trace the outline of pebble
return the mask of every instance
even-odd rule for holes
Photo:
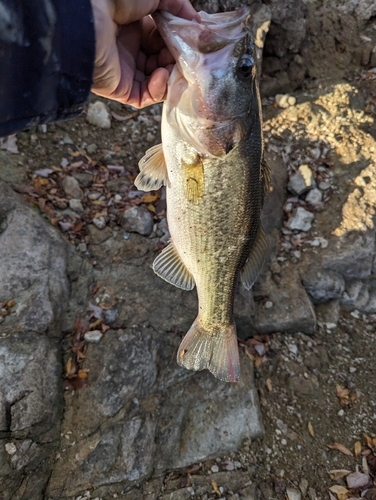
[[[73,175],[78,181],[81,187],[87,188],[91,186],[93,182],[93,174],[87,173],[77,173]]]
[[[101,217],[95,218],[93,220],[93,224],[99,229],[104,229],[104,228],[106,225],[106,221],[104,217],[102,215]]]
[[[214,473],[215,473],[219,472],[219,468],[218,465],[214,465],[211,467],[211,471]]]
[[[103,336],[102,332],[99,330],[94,330],[92,331],[86,332],[84,335],[84,339],[89,343],[99,343]]]
[[[124,228],[127,232],[135,232],[145,236],[149,236],[153,229],[153,218],[150,212],[146,208],[142,207],[135,206],[131,208],[124,211],[121,218],[121,223]]]
[[[343,409],[342,409],[338,411],[337,415],[341,417],[344,416],[345,413]]]
[[[287,108],[296,104],[296,98],[293,96],[288,95],[290,94],[277,94],[275,97],[275,103],[281,108]]]
[[[264,307],[267,309],[269,309],[273,307],[273,302],[271,301],[266,301]]]
[[[317,185],[313,177],[312,170],[305,164],[300,166],[297,172],[291,176],[288,184],[288,188],[290,192],[296,195],[300,195],[313,188]]]
[[[81,243],[77,245],[77,251],[81,252],[83,253],[87,251],[87,244],[85,243]]]
[[[96,191],[91,191],[93,192],[89,192],[88,195],[87,195],[90,200],[96,200],[100,198],[102,194],[100,192]]]
[[[104,318],[104,322],[109,325],[114,323],[116,320],[119,314],[117,309],[108,309],[110,310],[105,310],[103,313]]]
[[[122,196],[120,194],[116,194],[114,197],[115,201],[119,201],[118,202],[122,200]]]
[[[69,207],[74,211],[77,213],[82,213],[84,212],[84,208],[81,201],[78,199],[74,199],[76,198],[69,200]]]
[[[301,494],[299,490],[295,489],[296,488],[287,487],[286,490],[286,495],[288,499],[289,500],[301,500]]]
[[[306,495],[308,489],[308,486],[309,484],[307,479],[303,478],[302,478],[299,483],[299,488],[303,496],[307,496]]]
[[[317,496],[316,491],[314,488],[310,487],[308,490],[307,494],[310,500],[316,500]]]
[[[308,231],[311,229],[313,218],[314,220],[314,214],[306,210],[302,207],[297,207],[292,214],[288,220],[287,224],[287,228],[293,230]]]
[[[66,134],[63,139],[63,144],[71,145],[75,143],[74,142],[68,134]]]
[[[65,158],[63,158],[60,164],[61,167],[64,168],[68,166],[69,165],[69,161]]]
[[[6,445],[5,443],[5,448],[6,452],[10,455],[14,455],[16,453],[17,449],[14,443],[7,443]]]
[[[103,129],[107,129],[111,128],[111,114],[109,109],[102,101],[97,101],[89,104],[86,118],[89,123]]]
[[[312,205],[314,205],[321,202],[322,200],[322,194],[320,190],[316,188],[315,188],[308,192],[308,193],[305,199],[305,201],[311,204]]]
[[[80,187],[78,180],[71,176],[67,176],[63,179],[62,184],[62,186],[65,193],[65,194],[71,198],[77,199],[81,200],[83,197],[83,192]]]
[[[318,186],[320,190],[325,191],[329,189],[330,188],[330,184],[329,183],[325,181],[321,181]]]
[[[98,148],[98,146],[94,143],[90,143],[92,144],[89,144],[86,148],[88,154],[92,154],[96,152]]]

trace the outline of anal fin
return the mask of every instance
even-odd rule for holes
[[[167,169],[163,151],[162,144],[158,144],[147,150],[143,158],[139,162],[139,166],[140,172],[134,182],[137,188],[144,191],[149,191],[156,190],[168,183]]]
[[[153,263],[153,269],[156,274],[169,283],[179,288],[186,290],[191,290],[195,287],[195,282],[193,277],[185,265],[172,242],[170,242],[168,246],[162,250],[162,251],[156,258]]]
[[[257,234],[256,239],[252,248],[249,256],[240,274],[241,281],[244,287],[248,290],[250,290],[257,278],[266,259],[269,245],[267,236],[261,225]]]

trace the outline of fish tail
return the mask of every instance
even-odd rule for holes
[[[217,378],[223,381],[230,382],[237,382],[240,377],[240,369],[237,336],[235,323],[221,327],[208,325],[205,328],[198,316],[181,343],[178,351],[177,358],[178,364],[188,369],[199,371],[200,370],[207,369]]]

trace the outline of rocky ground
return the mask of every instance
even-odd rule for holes
[[[375,73],[363,71],[345,81],[316,86],[294,94],[294,100],[283,97],[264,101],[266,149],[273,172],[273,186],[262,217],[273,251],[252,295],[239,290],[236,306],[242,356],[242,381],[236,386],[215,381],[208,373],[193,374],[177,367],[173,358],[180,338],[195,317],[196,294],[181,292],[158,279],[149,268],[153,258],[168,240],[163,193],[142,194],[133,187],[137,161],[146,149],[159,141],[160,106],[138,112],[110,103],[98,105],[102,122],[90,104],[86,115],[75,121],[51,125],[19,134],[1,145],[2,192],[0,241],[2,245],[0,311],[2,386],[0,410],[2,499],[59,499],[229,499],[310,498],[374,498],[376,410],[375,403],[376,379],[373,358],[376,324],[374,287],[375,126],[376,105]],[[28,203],[22,204],[13,191],[21,193]]]
[[[264,47],[262,83],[266,158],[272,169],[272,186],[261,216],[272,249],[252,294],[239,287],[235,303],[243,377],[238,385],[222,384],[208,374],[187,372],[175,364],[176,349],[196,314],[196,294],[176,289],[154,276],[150,264],[169,239],[164,192],[138,192],[133,184],[139,160],[148,148],[160,142],[161,105],[139,111],[92,97],[84,115],[77,120],[39,127],[0,141],[0,275],[0,500],[92,500],[221,499],[232,500],[376,498],[376,429],[374,349],[376,321],[375,211],[376,201],[376,97],[374,1],[320,2],[313,0],[250,2],[257,26],[271,27]],[[238,0],[194,2],[210,11],[238,7]]]

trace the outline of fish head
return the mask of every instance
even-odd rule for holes
[[[253,40],[248,26],[249,8],[243,8],[236,11],[216,14],[199,13],[200,21],[182,19],[165,12],[158,11],[153,17],[166,44],[176,61],[175,67],[170,77],[165,105],[165,118],[178,136],[189,144],[203,157],[223,157],[238,145],[249,133],[252,120],[256,120],[261,128],[259,96],[256,75],[256,67]]]

